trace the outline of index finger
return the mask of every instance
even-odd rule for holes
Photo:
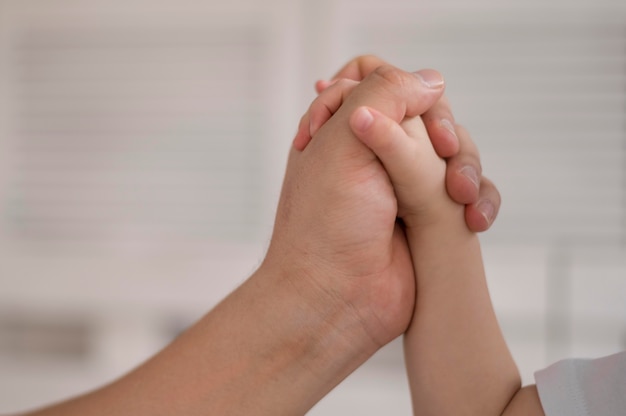
[[[435,104],[442,95],[444,90],[444,79],[436,70],[424,70],[417,72],[409,73],[389,65],[384,65],[376,68],[356,87],[346,101],[346,105],[339,109],[340,113],[346,106],[351,113],[359,106],[368,106],[399,122],[406,117],[420,116]]]
[[[343,66],[331,79],[331,81],[318,81],[315,87],[318,94],[322,92],[328,85],[337,80],[343,78],[357,81],[361,81],[377,68],[384,65],[388,65],[388,63],[379,57],[372,55],[362,55],[353,59]]]
[[[332,79],[347,78],[359,81],[363,80],[363,79],[377,68],[384,65],[388,65],[388,63],[377,56],[371,55],[363,55],[355,58],[349,62],[342,68],[338,72]]]

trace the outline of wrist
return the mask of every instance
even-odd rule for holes
[[[326,267],[318,261],[302,262],[284,262],[276,266],[266,259],[254,275],[252,280],[268,282],[276,296],[283,303],[288,305],[286,309],[292,314],[289,320],[295,327],[287,329],[302,331],[301,337],[308,344],[307,349],[314,357],[322,358],[326,352],[333,358],[342,359],[342,355],[351,356],[371,355],[381,346],[373,342],[366,329],[354,304],[360,302],[349,295],[348,285],[344,284],[349,279],[344,276],[338,276],[336,271],[330,267]],[[305,256],[289,256],[288,257],[302,258]],[[334,347],[338,351],[331,351]]]
[[[353,312],[337,297],[332,294],[332,290],[325,290],[314,283],[319,281],[315,275],[319,271],[308,268],[297,271],[291,269],[274,267],[265,262],[253,276],[249,282],[261,296],[271,293],[268,315],[265,320],[271,324],[271,332],[273,355],[285,357],[292,364],[281,370],[282,376],[290,380],[292,390],[288,393],[307,410],[316,403],[375,353],[378,348],[367,335]]]
[[[432,199],[438,199],[441,203],[431,203],[426,207],[411,210],[405,209],[399,211],[399,215],[402,219],[405,225],[406,232],[412,235],[417,236],[425,234],[437,233],[451,231],[458,234],[460,230],[469,229],[466,225],[464,216],[465,210],[465,206],[452,201],[447,195],[443,198],[439,197]]]
[[[423,221],[419,223],[406,226],[405,232],[410,249],[415,272],[419,276],[417,280],[418,288],[427,285],[430,281],[445,280],[443,270],[447,269],[455,263],[467,263],[472,259],[480,259],[480,246],[477,234],[471,231],[467,226],[464,215],[464,206],[451,202],[446,208],[441,210],[427,222]]]
[[[386,320],[378,314],[381,308],[388,312],[393,311],[393,306],[380,304],[389,297],[386,292],[393,292],[399,278],[382,267],[376,264],[366,263],[371,258],[363,258],[364,254],[352,255],[351,263],[329,259],[303,251],[293,246],[288,249],[280,246],[276,251],[271,247],[259,271],[273,280],[284,290],[289,290],[289,297],[296,300],[302,309],[307,311],[312,322],[316,325],[321,326],[331,324],[323,332],[329,337],[347,338],[351,347],[351,354],[358,356],[365,354],[369,356],[402,333],[403,329],[387,334],[387,328],[380,328],[381,319]],[[413,282],[412,269],[407,268],[406,272],[411,275],[410,281]],[[411,263],[407,253],[407,264]],[[397,251],[394,247],[389,251]],[[354,259],[362,259],[359,263]]]

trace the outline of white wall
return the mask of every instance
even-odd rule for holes
[[[485,173],[497,183],[505,200],[496,226],[482,238],[493,303],[526,382],[532,382],[532,372],[564,356],[599,356],[626,347],[626,93],[626,5],[608,0],[550,1],[372,1],[155,1],[0,0],[0,382],[0,412],[20,410],[87,389],[124,372],[155,351],[245,279],[261,260],[269,235],[287,150],[301,114],[313,97],[313,81],[329,76],[354,55],[372,52],[405,69],[437,68],[446,76],[449,96],[458,121],[467,126],[481,149]],[[399,343],[391,344],[316,407],[310,414],[408,414],[410,407]]]

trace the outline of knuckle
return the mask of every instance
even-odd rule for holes
[[[333,87],[337,88],[341,90],[345,90],[353,86],[357,81],[352,80],[347,78],[342,78],[338,80],[337,80],[333,86]]]
[[[374,70],[373,74],[383,81],[386,86],[394,88],[405,88],[409,82],[409,74],[397,68],[390,65],[381,65]]]
[[[311,124],[320,123],[324,123],[326,115],[328,111],[327,107],[323,101],[314,101],[311,106],[308,112],[308,118],[305,122]],[[309,126],[304,126],[307,127]]]
[[[373,54],[363,54],[358,57],[362,60],[379,60],[381,59],[377,56]]]
[[[359,55],[352,60],[352,61],[357,63],[366,64],[376,62],[383,62],[380,58],[373,54],[361,54],[363,55]]]

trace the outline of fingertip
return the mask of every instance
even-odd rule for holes
[[[486,199],[479,201],[476,205],[476,209],[484,219],[488,228],[492,224],[496,214],[496,208],[492,201]]]
[[[488,199],[482,199],[474,204],[466,205],[466,221],[468,228],[474,232],[482,232],[489,229],[497,216],[498,208],[494,202]]]
[[[467,170],[468,166],[457,169],[451,168],[450,163],[449,162],[446,178],[446,186],[450,197],[456,202],[462,204],[471,204],[477,202],[479,195],[479,188],[476,179],[472,179],[473,173],[469,172],[463,172],[464,169]]]
[[[425,87],[432,89],[439,89],[443,90],[445,86],[445,82],[444,78],[441,73],[433,69],[422,69],[414,73],[422,83]]]
[[[298,130],[292,142],[293,148],[298,151],[303,151],[311,140],[312,137],[309,133],[309,117],[307,112],[301,119],[298,126]]]
[[[292,145],[294,149],[300,152],[304,150],[310,141],[311,137],[305,130],[299,129],[299,130],[296,135],[292,142]]]
[[[449,157],[453,156],[459,152],[460,148],[460,143],[458,137],[456,133],[454,124],[449,120],[444,118],[440,120],[439,125],[439,129],[445,139],[441,141],[446,145],[441,147],[443,152],[444,150],[446,154],[440,154],[440,157]]]
[[[315,89],[318,94],[322,93],[325,90],[331,85],[334,83],[332,81],[322,80],[318,80],[315,84]]]
[[[443,158],[447,158],[455,156],[461,151],[461,144],[457,134],[455,120],[446,97],[442,96],[422,117],[426,126],[430,138],[434,148],[438,155]]]
[[[353,128],[356,132],[366,132],[372,125],[374,121],[374,116],[371,110],[368,107],[362,106],[355,110],[352,116],[350,121]]]
[[[452,136],[443,129],[439,129],[435,134],[431,133],[430,136],[431,142],[438,156],[442,158],[449,158],[454,156],[458,154],[460,148],[458,140]]]
[[[324,80],[317,80],[315,84],[315,89],[318,94],[319,94],[325,90],[328,86],[328,82]]]
[[[490,228],[491,223],[477,208],[474,204],[470,204],[465,206],[465,219],[468,229],[473,232],[484,232]]]
[[[477,169],[470,165],[466,165],[461,168],[458,172],[464,179],[470,182],[472,188],[478,193],[480,186],[480,175]]]

